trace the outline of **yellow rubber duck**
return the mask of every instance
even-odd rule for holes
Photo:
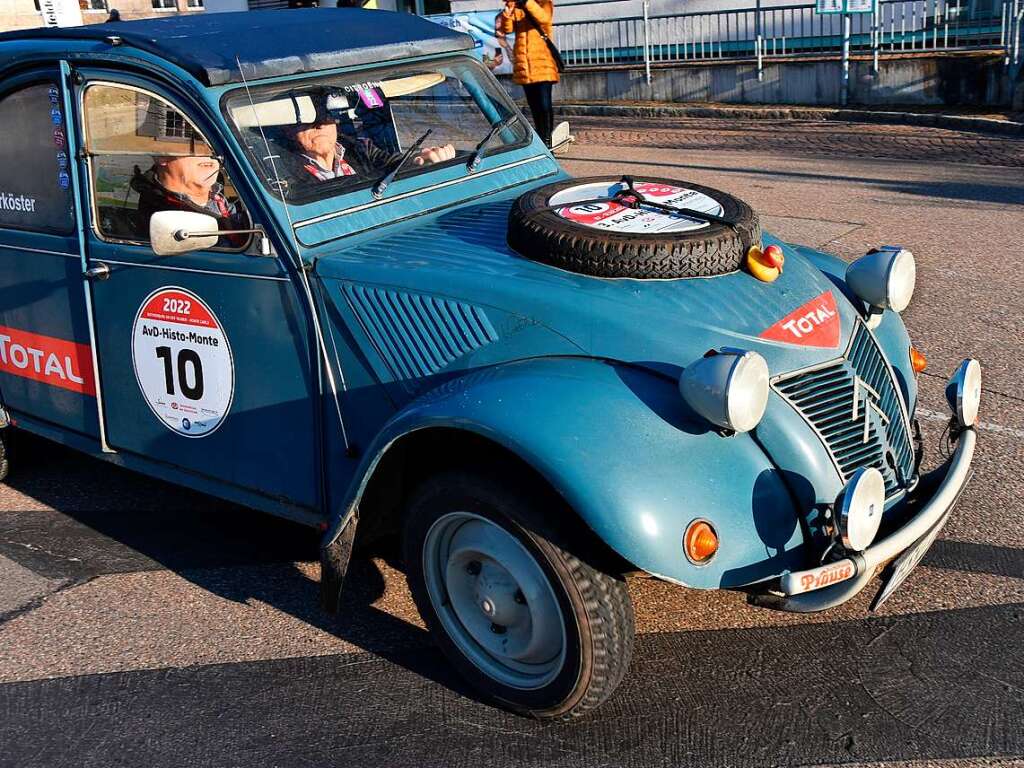
[[[747,253],[746,260],[747,268],[755,278],[765,282],[773,282],[781,275],[785,259],[782,249],[777,245],[773,244],[762,250],[758,245],[751,246]]]

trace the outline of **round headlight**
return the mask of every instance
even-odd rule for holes
[[[970,427],[976,424],[980,405],[981,389],[981,372],[980,363],[974,359],[966,359],[960,365],[948,381],[945,393],[948,402],[956,417],[959,424],[964,427]]]
[[[857,470],[844,488],[837,505],[837,523],[842,544],[848,550],[859,552],[867,548],[875,538],[884,513],[885,489],[884,480],[879,470],[873,467],[866,467]]]
[[[857,296],[871,306],[901,312],[905,310],[911,301],[916,283],[916,263],[912,252],[906,249],[894,246],[883,246],[850,264],[846,272],[846,282]]]
[[[768,402],[769,373],[767,363],[761,355],[752,351],[725,349],[693,363],[684,370],[679,381],[680,392],[689,405],[702,416],[718,426],[738,432],[746,432],[757,426],[764,414]]]
[[[913,295],[916,284],[916,263],[912,252],[908,250],[900,250],[892,259],[888,274],[886,290],[889,308],[897,312],[902,312],[908,307]]]

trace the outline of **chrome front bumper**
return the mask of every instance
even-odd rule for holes
[[[782,575],[776,590],[750,596],[751,603],[781,610],[804,613],[822,611],[840,605],[858,594],[875,575],[878,570],[924,537],[934,532],[934,527],[942,525],[970,479],[970,469],[978,436],[974,428],[965,428],[959,434],[954,454],[943,468],[945,473],[931,499],[924,503],[920,510],[900,528],[861,552],[850,554],[840,560],[814,568]]]

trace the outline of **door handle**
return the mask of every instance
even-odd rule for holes
[[[95,265],[85,270],[84,275],[85,279],[92,281],[100,281],[108,279],[110,277],[111,271],[110,267],[106,264],[98,261]]]

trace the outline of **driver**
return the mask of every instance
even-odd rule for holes
[[[181,210],[203,213],[215,217],[221,230],[245,229],[248,224],[245,216],[232,201],[228,200],[218,179],[221,168],[220,159],[211,154],[200,154],[185,156],[156,156],[152,167],[144,173],[136,167],[130,187],[139,194],[138,209],[139,236],[149,239],[149,220],[155,212],[167,210]],[[218,245],[228,247],[242,245],[246,236],[229,236],[222,237]],[[203,146],[198,142],[194,142],[192,152]]]
[[[367,139],[355,140],[339,133],[336,118],[326,106],[330,96],[315,96],[316,114],[312,122],[291,125],[286,130],[286,135],[294,144],[297,150],[299,165],[298,176],[324,181],[347,176],[375,176],[400,155],[381,149]],[[455,148],[450,143],[440,146],[425,147],[410,159],[411,164],[419,166],[446,161],[455,158]]]

